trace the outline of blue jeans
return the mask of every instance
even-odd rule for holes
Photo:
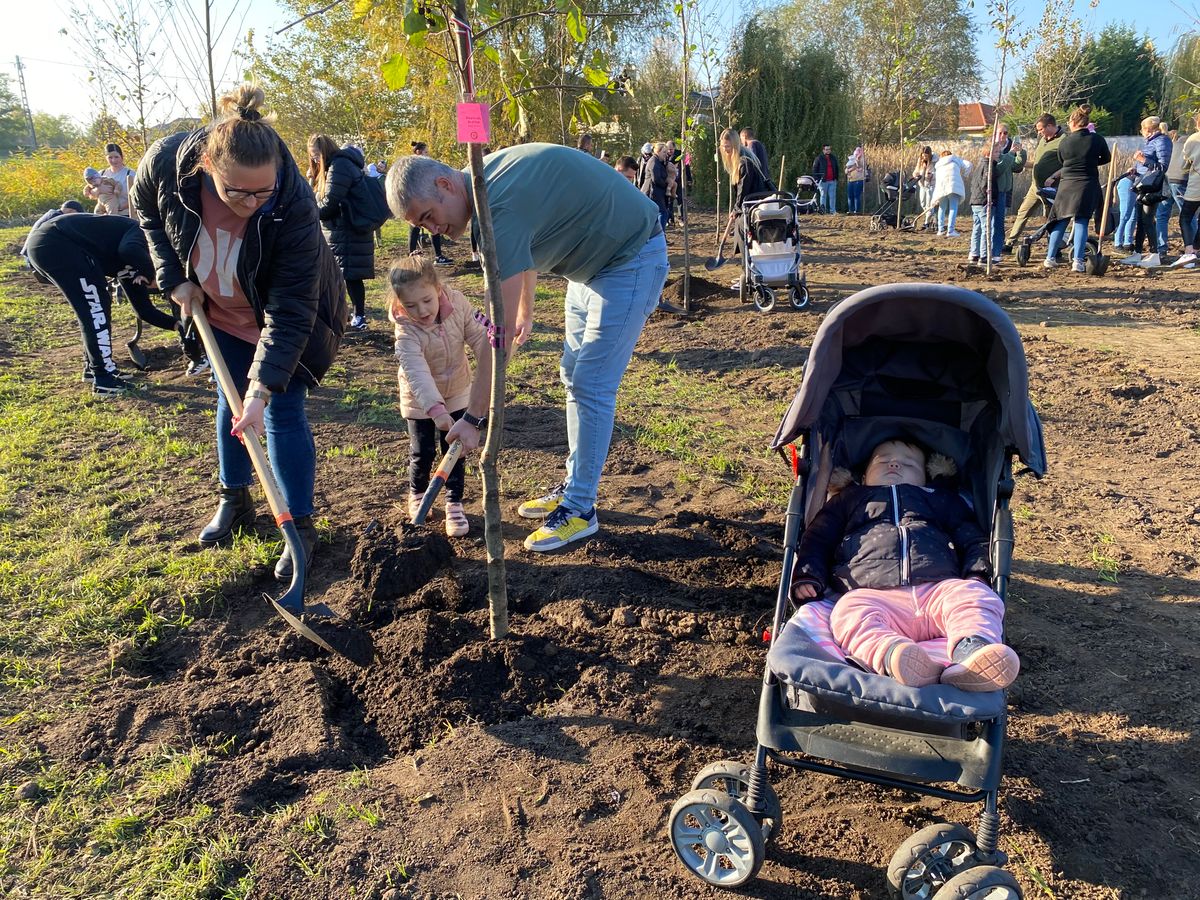
[[[1007,193],[1001,193],[995,198],[992,209],[991,239],[992,247],[992,258],[1001,258],[1005,241],[1005,217],[1007,209]]]
[[[970,242],[969,256],[978,259],[986,258],[985,241],[985,228],[987,207],[983,205],[972,205],[972,228]]]
[[[1178,210],[1172,199],[1165,199],[1159,203],[1156,214],[1157,249],[1161,253],[1166,253],[1168,248],[1168,232],[1171,213]]]
[[[864,181],[849,181],[847,187],[848,212],[853,213],[861,213],[862,209],[862,199],[864,188]]]
[[[939,233],[954,231],[957,217],[959,202],[959,196],[954,194],[941,198],[937,207],[937,229]]]
[[[836,213],[836,200],[837,180],[831,181],[823,181],[819,183],[820,201],[820,207],[823,212],[832,213]]]
[[[292,517],[312,516],[316,460],[315,447],[305,408],[309,388],[295,376],[284,393],[273,393],[264,415],[268,452],[271,465]],[[216,431],[220,481],[223,486],[230,488],[251,486],[253,480],[253,467],[248,453],[240,440],[231,434],[232,411],[218,383]],[[256,349],[254,345],[214,328],[217,345],[235,383],[243,397],[248,385],[248,374]]]
[[[1119,210],[1117,227],[1114,236],[1114,242],[1116,246],[1125,247],[1131,247],[1133,243],[1137,216],[1137,204],[1131,180],[1127,178],[1121,178],[1117,184],[1117,191],[1119,203]]]
[[[562,505],[577,513],[585,513],[595,506],[601,474],[609,450],[614,423],[617,392],[645,322],[657,306],[669,271],[666,242],[662,235],[653,236],[633,260],[603,270],[586,283],[568,282],[565,304],[565,330],[560,376],[565,388],[568,449],[566,485]]]
[[[1086,260],[1086,245],[1088,233],[1088,217],[1078,217],[1074,219],[1073,238],[1073,248],[1072,261],[1082,261]],[[1050,226],[1047,259],[1054,259],[1063,243],[1067,225],[1070,220],[1060,219]]]

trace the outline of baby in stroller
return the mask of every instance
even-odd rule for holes
[[[907,686],[921,687],[939,682],[970,691],[999,690],[1011,684],[1020,668],[1017,654],[1003,643],[1003,601],[985,582],[991,577],[987,538],[964,500],[953,490],[926,484],[927,480],[948,481],[953,478],[954,461],[938,454],[927,455],[923,447],[908,441],[890,438],[873,448],[861,484],[847,484],[817,514],[802,537],[792,578],[792,596],[799,601],[815,600],[828,586],[841,594],[830,612],[828,604],[805,604],[800,623],[814,631],[822,630],[825,615],[834,640],[851,661],[870,671],[888,675]],[[846,471],[830,485],[850,477]]]

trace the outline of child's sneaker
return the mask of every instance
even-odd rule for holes
[[[571,542],[585,538],[598,531],[598,518],[594,507],[586,513],[576,514],[559,505],[547,518],[543,525],[530,534],[524,541],[524,548],[537,552],[556,550]]]
[[[352,330],[361,331],[367,329],[368,323],[365,315],[355,315],[351,317],[350,326]]]
[[[469,531],[469,522],[464,512],[462,502],[447,501],[445,507],[445,533],[451,537],[461,537],[467,535]]]
[[[566,482],[564,481],[555,487],[547,494],[523,502],[518,508],[518,515],[525,518],[538,519],[544,518],[552,513],[560,504],[564,495]]]
[[[970,255],[967,259],[969,265],[974,265],[979,264],[980,260],[977,256]]]
[[[423,494],[413,493],[408,494],[408,515],[410,521],[415,521],[419,511],[423,498]]]
[[[921,646],[911,640],[901,640],[894,644],[888,652],[885,665],[886,673],[903,685],[915,687],[921,687],[937,683],[944,667],[933,659]]]
[[[941,682],[968,691],[991,691],[1005,689],[1015,680],[1020,668],[1019,658],[1013,649],[1003,644],[991,642],[982,637],[974,636],[959,641],[952,652],[952,663],[941,673]]]
[[[118,375],[105,372],[96,372],[93,378],[93,393],[105,397],[119,396],[127,393],[133,389],[133,384]]]

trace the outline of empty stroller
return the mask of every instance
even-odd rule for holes
[[[1041,203],[1045,221],[1038,229],[1021,239],[1014,249],[1014,254],[1018,265],[1024,267],[1029,263],[1033,246],[1045,236],[1057,220],[1054,213],[1054,201],[1057,191],[1056,187],[1044,187],[1037,190],[1038,199]],[[1090,275],[1103,275],[1107,269],[1107,261],[1099,252],[1099,239],[1095,234],[1089,234],[1085,248],[1085,272]],[[1106,237],[1115,230],[1116,216],[1109,215]],[[1064,248],[1071,246],[1069,240],[1064,242]],[[1068,228],[1074,228],[1073,223]]]
[[[818,212],[820,207],[820,199],[819,182],[810,175],[802,175],[797,178],[796,186],[797,210],[799,214],[814,214]]]
[[[752,762],[722,761],[703,768],[670,812],[669,833],[676,856],[690,872],[711,885],[736,888],[756,876],[769,845],[782,831],[783,809],[768,776],[767,762],[958,801],[984,803],[976,831],[957,824],[933,824],[916,832],[896,850],[886,871],[890,895],[905,900],[1021,899],[1022,893],[998,847],[998,797],[1007,706],[1004,691],[969,693],[941,683],[917,689],[863,670],[830,651],[794,619],[787,621],[793,565],[802,532],[824,503],[831,473],[838,466],[855,467],[880,440],[903,436],[951,457],[957,464],[962,492],[989,538],[994,590],[1004,598],[1010,573],[1013,533],[1009,503],[1013,488],[1012,460],[1015,455],[1039,478],[1046,470],[1040,423],[1029,400],[1025,358],[1018,332],[1005,314],[988,298],[961,288],[920,283],[873,287],[849,298],[828,314],[814,338],[801,386],[772,442],[777,450],[791,444],[794,482],[787,511],[782,571],[758,709],[756,754]]]
[[[805,275],[801,270],[798,200],[784,191],[752,195],[743,201],[740,231],[744,238],[743,273],[738,284],[740,302],[752,301],[758,310],[765,312],[773,309],[776,299],[776,289],[786,287],[790,305],[795,309],[802,309],[809,304],[809,295]]]
[[[918,190],[918,180],[914,178],[906,179],[901,187],[901,178],[898,170],[888,173],[882,180],[879,187],[880,197],[880,206],[870,221],[869,230],[874,233],[890,227],[896,227],[898,206],[902,208],[904,201],[912,197]],[[901,230],[912,231],[915,226],[915,217],[901,215],[899,226]]]

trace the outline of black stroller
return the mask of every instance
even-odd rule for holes
[[[797,202],[797,213],[802,214],[816,214],[820,207],[820,195],[819,182],[810,175],[802,175],[797,178],[795,195]]]
[[[786,516],[783,563],[757,720],[757,751],[752,762],[721,761],[704,768],[670,812],[669,833],[676,856],[690,872],[711,885],[734,888],[754,878],[784,821],[780,801],[770,783],[767,762],[984,806],[976,831],[957,824],[933,824],[915,833],[895,851],[886,874],[891,896],[905,900],[957,900],[1023,897],[998,848],[998,798],[1006,721],[1005,692],[968,693],[942,683],[917,689],[863,670],[829,653],[794,619],[788,621],[792,568],[801,533],[823,504],[832,470],[859,465],[880,440],[903,436],[947,455],[957,462],[961,488],[990,538],[994,590],[1004,598],[1010,573],[1013,538],[1010,504],[1014,455],[1037,477],[1046,471],[1040,422],[1029,400],[1025,358],[1019,335],[1006,314],[989,299],[966,289],[930,284],[896,284],[872,288],[851,296],[827,315],[815,337],[801,384],[772,444],[780,452],[793,441],[792,464],[795,479]]]
[[[1041,226],[1029,235],[1024,236],[1014,248],[1014,253],[1017,265],[1023,267],[1029,264],[1033,246],[1045,238],[1051,227],[1058,221],[1054,213],[1054,201],[1058,189],[1054,187],[1038,188],[1037,194],[1045,220]],[[1085,270],[1088,275],[1102,276],[1107,269],[1107,261],[1099,251],[1099,238],[1094,234],[1089,234],[1085,248]],[[1105,238],[1115,230],[1116,215],[1108,215]],[[1063,248],[1069,246],[1069,238],[1065,238]],[[1068,228],[1074,228],[1073,223]]]
[[[902,209],[904,202],[916,194],[918,187],[917,179],[911,178],[901,182],[900,171],[894,171],[888,173],[882,180],[879,187],[880,205],[870,222],[869,228],[870,232],[878,232],[891,227],[897,227],[897,219],[898,205]],[[899,226],[901,230],[910,231],[915,228],[915,217],[901,215]]]

